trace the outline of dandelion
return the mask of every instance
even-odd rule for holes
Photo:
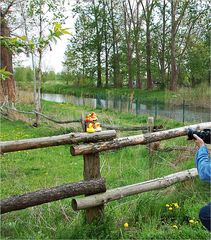
[[[127,222],[125,223],[124,224],[124,228],[128,228],[128,226],[129,226]]]
[[[174,209],[171,207],[169,207],[168,210],[171,211]]]
[[[175,225],[172,225],[173,228],[178,229],[178,226],[174,224]]]
[[[191,219],[190,218],[189,223],[193,224],[195,222],[193,221],[195,220]]]
[[[174,207],[176,208],[180,208],[179,207],[178,203],[174,203]]]

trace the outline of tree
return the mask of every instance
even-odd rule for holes
[[[128,10],[127,6],[125,1],[123,1],[123,5],[124,21],[124,29],[126,45],[127,53],[127,59],[128,77],[128,86],[129,88],[133,88],[133,81],[132,64],[132,58],[134,46],[133,47],[132,34],[132,26],[131,11]]]
[[[94,25],[96,33],[96,35],[95,42],[97,46],[97,87],[101,87],[102,85],[102,70],[101,61],[102,63],[101,57],[102,49],[103,31],[103,25],[102,21],[100,21],[102,14],[100,10],[100,1],[97,6],[95,0],[92,0],[94,15]]]
[[[177,12],[178,14],[178,9],[179,1],[177,0],[171,0],[171,75],[170,90],[175,91],[177,88],[177,80],[178,74],[177,70],[176,57],[176,35],[178,31],[180,25],[184,16],[184,15],[189,3],[189,0],[186,1],[182,4],[181,9],[181,10],[178,17],[176,19]]]
[[[37,113],[41,112],[41,91],[42,69],[42,62],[44,53],[48,47],[51,49],[52,42],[56,42],[58,38],[65,34],[69,34],[68,30],[63,28],[61,24],[64,20],[64,16],[62,13],[62,2],[56,2],[52,0],[36,0],[30,1],[30,0],[21,4],[22,15],[24,26],[24,32],[28,46],[29,46],[27,50],[31,55],[32,62],[32,66],[34,73],[34,94],[35,112]],[[36,114],[36,126],[38,125],[39,119],[39,114]]]
[[[3,98],[4,98],[3,101],[6,102],[14,104],[14,103],[16,99],[16,87],[15,80],[13,74],[13,67],[12,56],[12,52],[9,48],[9,47],[4,44],[2,38],[6,38],[10,37],[10,30],[8,24],[8,19],[10,16],[12,6],[15,4],[15,0],[11,0],[9,1],[2,1],[2,3],[0,3],[0,30],[1,42],[0,46],[1,58],[1,69],[4,69],[12,74],[9,74],[6,79],[1,79],[1,90]]]
[[[106,86],[112,85],[116,87],[121,87],[126,83],[132,89],[134,80],[136,80],[138,89],[142,87],[143,76],[147,76],[147,89],[153,89],[153,80],[157,81],[163,89],[167,87],[174,91],[181,85],[191,80],[189,72],[194,70],[190,64],[196,64],[191,60],[189,61],[188,57],[193,55],[192,47],[195,53],[204,42],[204,37],[207,33],[201,31],[208,24],[202,25],[209,19],[208,14],[208,3],[205,1],[189,0],[185,1],[173,0],[169,1],[165,0],[160,1],[156,0],[126,0],[122,1],[112,0],[102,0],[82,1],[78,1],[74,11],[76,17],[75,34],[72,38],[68,47],[67,56],[72,61],[67,61],[69,65],[68,71],[73,73],[80,78],[89,79],[90,83],[100,86],[100,82],[104,83],[104,78]],[[208,62],[207,57],[205,54],[203,60],[200,58],[199,66],[202,61]],[[203,81],[202,78],[196,81]]]
[[[140,1],[136,0],[135,5],[135,12],[131,5],[131,1],[129,0],[128,1],[128,3],[130,11],[131,18],[133,26],[134,37],[135,55],[136,73],[136,86],[140,89],[142,88],[141,69],[141,59],[140,54],[141,56],[140,41],[140,34],[141,30],[142,18],[139,11],[140,9]]]
[[[145,5],[143,0],[141,0],[142,10],[143,8],[144,19],[146,23],[146,57],[147,79],[147,89],[152,89],[153,87],[152,75],[151,70],[151,29],[150,29],[152,22],[152,12],[154,7],[156,3],[156,0],[146,0]]]
[[[117,19],[115,19],[115,9],[119,8],[118,7],[118,3],[116,1],[110,0],[109,0],[110,2],[109,4],[108,2],[109,16],[111,20],[112,39],[112,46],[113,54],[112,59],[113,77],[114,87],[121,87],[122,85],[121,81],[120,68],[120,60],[119,51],[118,34],[118,30]]]

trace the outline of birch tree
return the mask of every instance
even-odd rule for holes
[[[34,74],[34,99],[36,118],[34,126],[37,126],[39,122],[39,112],[41,112],[41,89],[42,71],[43,57],[46,51],[51,49],[51,44],[54,42],[64,34],[70,34],[66,29],[62,28],[62,24],[65,18],[62,12],[63,6],[63,1],[56,2],[52,0],[46,0],[48,1],[40,0],[36,0],[30,1],[22,3],[21,6],[24,29],[24,32],[29,48],[26,50],[31,54],[32,66]]]

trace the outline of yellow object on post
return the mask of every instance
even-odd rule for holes
[[[94,124],[93,123],[89,123],[87,128],[86,129],[86,130],[88,133],[92,133],[96,131],[94,128]]]
[[[94,125],[96,132],[98,132],[102,131],[102,129],[99,122],[95,123],[95,127]]]

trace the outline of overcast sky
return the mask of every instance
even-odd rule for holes
[[[67,44],[70,37],[70,35],[65,35],[61,37],[61,40],[58,40],[56,44],[51,44],[52,50],[45,53],[43,60],[43,71],[55,70],[53,71],[58,72],[62,71],[62,61],[64,61],[64,53],[66,49]],[[66,7],[66,14],[68,17],[66,21],[65,25],[62,26],[65,28],[69,28],[69,32],[72,33],[74,32],[74,21],[75,19],[73,18],[71,10],[73,3],[75,3],[75,0],[69,0],[70,4]],[[31,59],[26,57],[26,56],[22,54],[18,56],[17,55],[17,60],[20,60],[22,65],[27,66],[31,66]]]
[[[50,69],[55,70],[53,71],[58,72],[62,71],[62,61],[64,61],[64,53],[66,49],[67,44],[70,37],[70,35],[66,35],[61,37],[61,38],[62,39],[57,41],[56,45],[52,45],[52,51],[47,52],[44,58],[43,67],[43,68],[47,70]],[[74,31],[74,20],[72,16],[70,15],[68,18],[64,27],[69,28],[69,32],[73,33]]]

